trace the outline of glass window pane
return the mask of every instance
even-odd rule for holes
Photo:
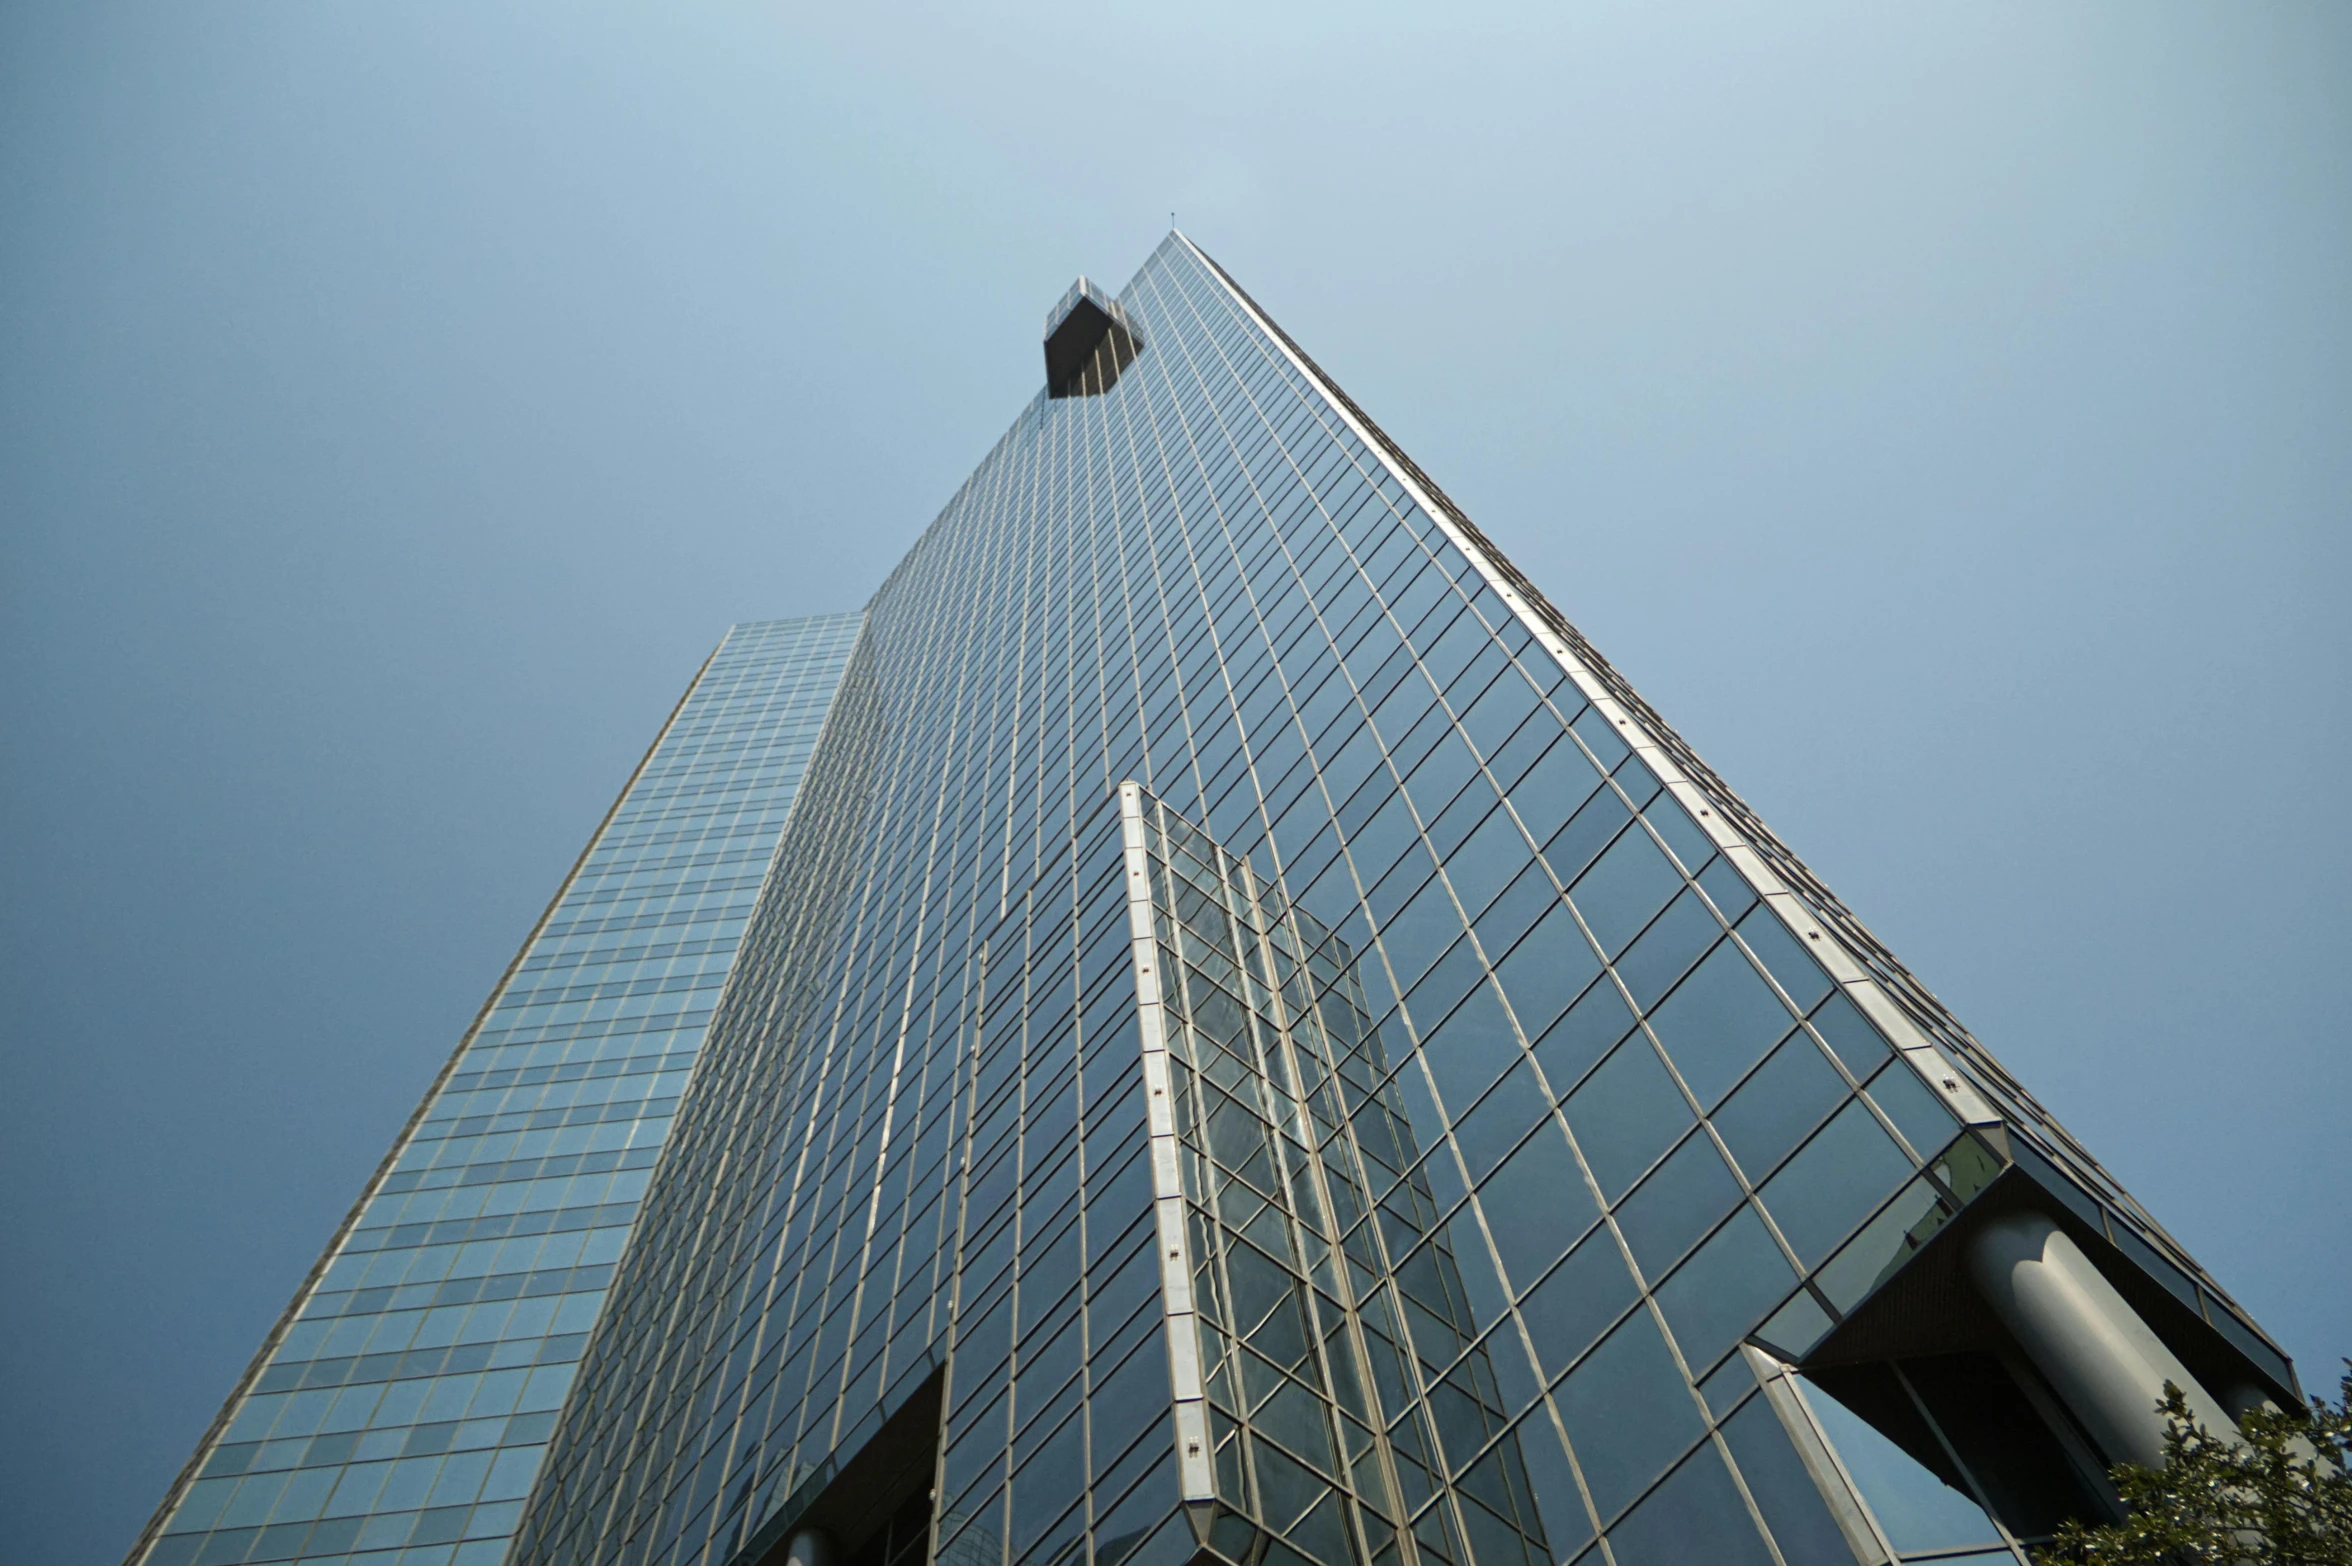
[[[1414,804],[1426,819],[1431,819],[1444,809],[1477,769],[1476,759],[1448,723],[1445,731],[1412,772],[1405,784]]]
[[[1544,1549],[1543,1562],[1565,1560],[1591,1535],[1592,1525],[1549,1414],[1539,1408],[1518,1427],[1517,1450],[1524,1464],[1534,1505],[1539,1516]]]
[[[1537,1085],[1533,1071],[1522,1061],[1455,1125],[1456,1137],[1472,1182],[1482,1180],[1540,1117],[1548,1117],[1549,1101]]]
[[[1620,726],[1614,725],[1596,708],[1588,706],[1576,717],[1572,726],[1604,768],[1613,770],[1629,755],[1629,748],[1620,736]]]
[[[1797,1282],[1781,1252],[1754,1211],[1744,1209],[1719,1230],[1657,1291],[1658,1304],[1695,1374],[1702,1370],[1758,1326]]]
[[[1614,983],[1606,977],[1596,980],[1566,1014],[1541,1037],[1535,1047],[1537,1056],[1555,1093],[1567,1093],[1634,1025],[1635,1019]]]
[[[1616,1514],[1701,1433],[1694,1400],[1648,1312],[1636,1311],[1569,1375],[1557,1393],[1559,1409],[1573,1449],[1585,1473],[1597,1511],[1605,1518]]]
[[[1464,1336],[1476,1336],[1499,1321],[1508,1301],[1471,1207],[1465,1203],[1446,1225],[1452,1260],[1470,1308],[1470,1320]]]
[[[1721,927],[1696,893],[1685,889],[1668,908],[1615,962],[1619,977],[1637,1005],[1646,1011],[1662,997],[1721,934]]]
[[[1923,1158],[1932,1159],[1958,1130],[1958,1123],[1946,1107],[1909,1066],[1900,1060],[1891,1062],[1866,1084],[1868,1093]]]
[[[1562,881],[1572,881],[1603,849],[1631,817],[1630,811],[1615,791],[1599,786],[1566,824],[1544,844],[1543,854]]]
[[[1888,1368],[1871,1366],[1794,1379],[1876,1518],[1898,1550],[1906,1553],[2000,1543],[1999,1535]]]
[[[1734,943],[1723,942],[1651,1013],[1651,1024],[1685,1081],[1702,1104],[1711,1104],[1791,1029],[1793,1018]]]
[[[1810,1020],[1837,1057],[1858,1080],[1866,1080],[1890,1054],[1890,1045],[1844,994],[1836,994],[1811,1014]]]
[[[1451,860],[1465,840],[1496,810],[1496,794],[1481,783],[1463,789],[1437,818],[1427,824],[1425,836],[1442,863],[1451,868]]]
[[[1670,796],[1652,800],[1642,812],[1687,870],[1695,873],[1708,862],[1715,852],[1713,843],[1678,802]]]
[[[1483,949],[1493,957],[1510,951],[1528,929],[1560,902],[1549,876],[1541,867],[1531,863],[1475,921],[1474,928]],[[1578,943],[1590,948],[1578,931]]]
[[[1511,802],[1534,841],[1545,842],[1576,814],[1601,786],[1601,779],[1577,745],[1557,742],[1508,790]],[[1623,810],[1620,804],[1616,818],[1608,823],[1608,832],[1622,824]],[[1593,853],[1606,841],[1607,830],[1590,846]],[[1535,723],[1551,721],[1540,717]]]
[[[1636,1297],[1636,1286],[1615,1239],[1604,1230],[1593,1233],[1522,1301],[1520,1310],[1545,1375],[1555,1377],[1588,1348]]]
[[[1637,810],[1645,809],[1661,790],[1662,786],[1655,773],[1640,758],[1630,758],[1612,769],[1613,778]]]
[[[1614,1201],[1692,1124],[1692,1112],[1645,1039],[1637,1035],[1618,1049],[1569,1099],[1564,1109],[1580,1148],[1607,1198]]]
[[[1565,1140],[1554,1127],[1547,1124],[1508,1157],[1479,1191],[1480,1204],[1513,1289],[1523,1289],[1599,1218],[1598,1208]]]
[[[1386,925],[1424,887],[1436,879],[1434,862],[1417,836],[1408,842],[1392,867],[1375,880],[1365,899],[1365,905],[1374,919]]]
[[[1570,889],[1570,897],[1605,953],[1620,952],[1682,886],[1681,878],[1646,832],[1626,831]]]
[[[1710,1444],[1697,1451],[1621,1523],[1609,1531],[1609,1542],[1619,1566],[1683,1566],[1702,1561],[1711,1566],[1771,1566],[1772,1556],[1758,1535],[1719,1454]]]
[[[1405,999],[1416,1030],[1425,1035],[1438,1026],[1483,977],[1484,967],[1470,941],[1458,938],[1420,978],[1410,980],[1402,970],[1398,976],[1408,987]],[[1357,972],[1374,987],[1374,994],[1367,997],[1366,1005],[1379,1006],[1378,992],[1385,990],[1385,975],[1375,965],[1359,965]],[[1391,965],[1403,960],[1398,954],[1391,952]]]
[[[1456,1113],[1466,1110],[1493,1081],[1524,1056],[1492,985],[1474,976],[1475,990],[1438,1025],[1424,1042],[1423,1052],[1444,1103]],[[1410,1004],[1418,1021],[1420,991]]]
[[[1762,962],[1801,1010],[1810,1011],[1832,988],[1827,976],[1769,906],[1758,906],[1742,921],[1738,930]]]
[[[1095,1526],[1097,1566],[1120,1566],[1142,1541],[1150,1527],[1181,1504],[1174,1452],[1165,1452],[1147,1477],[1115,1501],[1111,1494],[1097,1496],[1098,1513]]]
[[[1777,1414],[1766,1399],[1756,1398],[1724,1424],[1723,1432],[1735,1461],[1788,1566],[1851,1566],[1854,1554]]]
[[[1348,834],[1348,851],[1366,885],[1374,884],[1388,871],[1409,842],[1415,840],[1417,829],[1401,795],[1391,794],[1360,831]]]
[[[1873,1210],[1911,1175],[1912,1165],[1860,1102],[1850,1102],[1760,1192],[1764,1204],[1806,1267],[1816,1266]]]
[[[1480,753],[1491,759],[1534,710],[1537,703],[1533,690],[1514,671],[1496,679],[1463,715],[1462,727]]]
[[[1496,969],[1513,1012],[1530,1038],[1541,1038],[1561,1012],[1589,983],[1601,969],[1589,943],[1564,905],[1551,896],[1547,880],[1543,888],[1551,910]]]
[[[1462,906],[1475,918],[1504,886],[1533,861],[1532,852],[1509,813],[1498,809],[1489,814],[1481,825],[1445,856],[1444,869]]]
[[[1619,1225],[1636,1260],[1648,1278],[1658,1279],[1710,1228],[1740,1201],[1741,1191],[1709,1138],[1702,1133],[1687,1138],[1618,1208]]]
[[[1737,923],[1756,900],[1755,893],[1728,858],[1718,857],[1699,873],[1698,880],[1727,921]]]
[[[1400,985],[1409,991],[1464,929],[1442,878],[1431,878],[1402,910],[1384,922],[1380,939]],[[1468,986],[1464,982],[1443,998],[1443,1005],[1448,1008]],[[1431,1012],[1427,1020],[1434,1021],[1443,1011]]]
[[[1096,1471],[1104,1469],[1152,1421],[1165,1415],[1169,1407],[1167,1358],[1164,1345],[1156,1333],[1107,1376],[1096,1373],[1090,1399]]]
[[[1800,1031],[1787,1041],[1731,1097],[1710,1115],[1710,1120],[1750,1180],[1760,1180],[1845,1098],[1849,1089],[1807,1035]]]
[[[1496,783],[1509,797],[1517,798],[1517,786],[1549,748],[1557,744],[1560,732],[1556,718],[1546,710],[1534,712],[1498,750],[1487,750],[1488,766]]]

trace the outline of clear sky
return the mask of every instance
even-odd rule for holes
[[[1408,448],[1780,832],[2326,1385],[2352,1342],[2352,1225],[2344,1193],[2348,582],[2352,533],[2352,7],[2122,3],[968,6],[9,3],[0,7],[0,639],[0,1535],[15,1561],[108,1562],[124,1549],[703,656],[730,622],[856,607],[1035,389],[1041,315],[1078,271],[1118,286],[1176,217]]]

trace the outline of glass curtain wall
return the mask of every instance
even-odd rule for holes
[[[586,1338],[607,1290],[863,617],[852,614],[736,626],[705,664],[465,1040],[215,1424],[131,1558],[155,1566],[329,1560],[424,1566],[492,1566],[503,1558]]]
[[[1784,1371],[2021,1153],[1987,1135],[2002,1118],[2062,1163],[2078,1152],[1856,925],[1194,246],[1171,235],[1117,300],[1136,349],[1119,373],[1031,403],[882,587],[625,1263],[517,1541],[517,1562],[748,1563],[767,1557],[835,1472],[919,1388],[946,1382],[935,1553],[962,1566],[1285,1559],[1474,1563],[1852,1560],[1856,1544],[1808,1475],[1806,1451],[1851,1389],[1789,1389]],[[1110,801],[1129,780],[1159,842],[1149,918],[1169,921],[1165,982],[1137,990],[1134,917]],[[2085,1220],[2162,1238],[2103,1185]],[[1158,1052],[1184,1114],[1153,1107],[1151,1008],[1166,1010]],[[2230,1310],[2167,1248],[2192,1309]],[[1182,1154],[1172,1189],[1149,1152],[1161,1136]],[[1186,1214],[1173,1236],[1147,1211],[1174,1199]],[[1969,1538],[2010,1556],[2016,1530]]]

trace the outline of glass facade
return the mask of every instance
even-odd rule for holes
[[[736,627],[708,660],[462,1044],[196,1454],[132,1558],[156,1566],[305,1559],[485,1563],[501,1561],[632,1223],[863,617],[853,614]]]
[[[524,1443],[538,1467],[506,1558],[522,1563],[1048,1566],[1500,1566],[2017,1560],[2061,1516],[2104,1508],[2102,1451],[2047,1356],[2068,1324],[2023,1319],[1986,1270],[1985,1233],[2040,1235],[2030,1265],[2082,1264],[2105,1311],[2235,1405],[2296,1392],[2288,1362],[1213,261],[1173,234],[1115,299],[1081,282],[1047,320],[1048,381],[864,610],[831,625],[838,686],[693,1069],[602,1306]],[[311,1534],[302,1560],[438,1565],[472,1544],[388,1544]],[[235,1480],[203,1499],[227,1544],[156,1559],[237,1561]],[[233,1423],[219,1450],[270,1451],[277,1437]],[[360,1299],[358,1265],[318,1296]]]

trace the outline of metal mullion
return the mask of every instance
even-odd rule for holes
[[[1376,1409],[1377,1386],[1370,1374],[1368,1352],[1361,1340],[1361,1326],[1352,1307],[1353,1285],[1339,1251],[1335,1212],[1323,1168],[1320,1138],[1306,1138],[1309,1177],[1318,1182],[1316,1198],[1327,1232],[1320,1237],[1331,1256],[1340,1319],[1335,1324],[1355,1359],[1354,1373],[1371,1409]],[[1297,1114],[1306,1119],[1304,1098],[1295,1091],[1299,1078],[1295,1056],[1299,1047],[1288,1011],[1288,996],[1281,982],[1273,982],[1269,1008],[1274,1014],[1286,1069],[1291,1073]],[[1252,922],[1269,975],[1275,972],[1278,955],[1272,941],[1263,900],[1255,893],[1255,879],[1245,861],[1239,865],[1238,883],[1249,897]],[[1323,1383],[1325,1401],[1337,1412],[1336,1377],[1330,1362],[1329,1336],[1319,1323],[1322,1312],[1309,1289],[1309,1321],[1315,1337],[1312,1348]],[[1383,1417],[1368,1422],[1372,1444],[1368,1459],[1381,1468],[1381,1484],[1393,1507],[1400,1490]],[[1347,1476],[1346,1491],[1359,1507],[1363,1504],[1344,1423],[1335,1425],[1336,1462]],[[1290,1192],[1291,1220],[1303,1228],[1287,1159],[1279,1172]]]
[[[1147,1134],[1154,1186],[1154,1207],[1160,1253],[1161,1290],[1174,1397],[1180,1496],[1188,1511],[1215,1501],[1214,1460],[1193,1295],[1193,1276],[1173,1109],[1168,1100],[1167,1019],[1161,1004],[1162,985],[1176,976],[1160,974],[1153,914],[1154,895],[1147,856],[1145,803],[1139,786],[1125,781],[1118,788],[1122,842],[1128,888],[1131,959],[1134,963],[1140,1045],[1147,1089]]]

